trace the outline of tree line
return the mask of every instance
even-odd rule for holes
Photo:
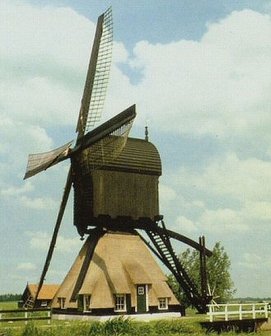
[[[0,302],[13,301],[17,301],[21,299],[22,295],[23,294],[12,294],[8,293],[10,294],[1,294],[0,297]]]

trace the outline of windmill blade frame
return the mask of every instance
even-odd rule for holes
[[[72,141],[58,148],[48,152],[35,154],[30,154],[24,179],[31,177],[67,159],[72,158],[85,149],[89,147],[94,145],[106,137],[110,135],[117,135],[116,132],[126,126],[131,127],[133,121],[136,116],[135,105],[133,105],[128,108],[85,135],[77,140],[77,145],[73,149],[69,147],[74,142]]]
[[[62,146],[50,151],[44,153],[30,154],[28,157],[28,161],[26,171],[24,178],[24,180],[33,176],[39,173],[44,170],[47,170],[48,168],[53,166],[67,157],[70,148],[73,142],[74,141],[70,141]]]
[[[112,57],[113,39],[113,27],[112,10],[111,6],[107,11],[98,18],[97,26],[93,45],[89,64],[82,98],[81,102],[81,106],[76,129],[78,133],[78,137],[80,137],[88,132],[100,119],[104,103],[109,76]]]
[[[112,10],[111,7],[98,18],[93,46],[89,63],[83,95],[81,102],[81,106],[78,119],[77,130],[78,134],[76,144],[83,135],[88,127],[93,126],[95,122],[99,120],[104,103],[105,96],[109,75],[112,55],[113,37],[113,29]],[[51,261],[59,230],[65,210],[69,195],[72,183],[71,172],[71,167],[70,169],[67,178],[65,187],[54,230],[44,266],[39,283],[33,304],[34,306],[40,292]],[[40,156],[41,161],[32,172],[25,175],[25,178],[32,176],[40,171],[68,158],[67,154],[70,146],[65,145],[60,147],[58,152],[51,156],[50,160],[43,161],[44,157]],[[93,111],[89,111],[92,107]]]
[[[40,291],[43,285],[45,277],[49,268],[50,264],[56,244],[57,238],[61,224],[65,210],[66,206],[69,196],[72,184],[71,169],[70,167],[70,169],[67,178],[66,183],[63,194],[56,222],[51,240],[49,247],[44,265],[40,279],[37,290],[34,300],[34,306]]]

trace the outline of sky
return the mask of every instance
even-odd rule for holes
[[[144,126],[148,124],[150,140],[157,146],[162,160],[163,174],[160,180],[160,212],[164,217],[167,227],[196,240],[201,235],[205,235],[208,249],[220,240],[231,260],[231,274],[237,291],[235,296],[271,297],[271,243],[271,132],[270,94],[271,84],[271,0],[201,0],[125,0],[75,0],[0,0],[0,231],[0,293],[22,293],[27,282],[38,282],[59,207],[69,163],[62,163],[28,180],[23,180],[28,154],[50,150],[76,138],[75,129],[97,17],[112,4],[114,27],[113,60],[103,118],[105,120],[135,103],[137,107],[137,116],[131,136],[144,138]],[[72,198],[67,208],[50,269],[46,278],[47,283],[61,282],[82,245],[73,225]],[[178,253],[187,248],[183,243],[174,247]]]

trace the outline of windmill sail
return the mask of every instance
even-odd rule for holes
[[[113,37],[113,30],[112,11],[110,7],[107,11],[98,18],[94,42],[89,64],[81,105],[77,126],[78,137],[77,138],[76,145],[80,138],[88,131],[89,127],[94,125],[100,118],[104,102],[106,89],[108,81],[112,55]],[[67,179],[56,223],[44,266],[35,297],[34,304],[42,287],[52,257],[58,233],[69,195],[72,183],[71,172],[70,168]],[[46,169],[56,163],[67,158],[66,154],[71,144],[60,147],[60,152],[51,151],[47,153],[50,159],[46,158],[41,153],[38,161],[36,156],[32,156],[28,166],[30,171],[26,174],[25,178],[32,176],[42,170]]]
[[[28,162],[24,179],[26,179],[33,176],[42,171],[58,163],[58,162],[63,160],[67,155],[69,151],[69,149],[73,141],[72,141],[58,148],[48,152],[43,153],[31,154],[30,154],[28,158]]]
[[[90,128],[94,126],[94,124],[100,120],[101,114],[103,108],[109,76],[112,56],[113,38],[113,28],[112,11],[110,7],[106,12],[99,17],[89,65],[81,105],[76,131],[78,132],[79,137],[88,132]]]
[[[54,150],[48,152],[35,154],[30,154],[29,157],[27,168],[24,179],[31,177],[40,172],[56,164],[69,158],[72,158],[86,149],[92,147],[94,148],[89,150],[93,155],[92,161],[97,161],[99,157],[100,161],[110,157],[117,157],[125,146],[127,138],[136,114],[135,109],[135,105],[133,105],[88,133],[77,141],[77,145],[73,148],[70,148],[72,141]]]

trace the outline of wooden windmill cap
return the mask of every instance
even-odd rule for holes
[[[108,170],[120,171],[150,175],[160,176],[162,172],[161,158],[157,149],[151,142],[141,139],[133,138],[128,138],[125,146],[123,150],[117,158],[111,159],[106,160],[102,165],[97,163],[94,156],[92,154],[91,149],[86,149],[80,159],[81,161],[81,167],[83,174],[88,174],[91,170],[95,169]]]

